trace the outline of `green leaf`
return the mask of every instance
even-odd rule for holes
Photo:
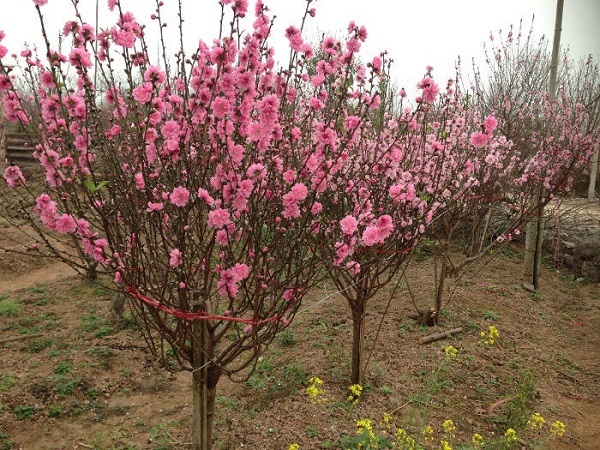
[[[109,181],[105,180],[106,181],[102,181],[96,185],[95,185],[93,181],[89,179],[88,179],[84,181],[84,185],[93,195],[109,183]]]

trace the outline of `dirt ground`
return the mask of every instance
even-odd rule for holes
[[[220,382],[214,448],[286,449],[294,441],[303,449],[347,448],[344,440],[356,434],[356,420],[367,418],[380,423],[383,413],[391,414],[394,425],[418,432],[428,423],[439,433],[443,420],[453,419],[457,427],[455,442],[467,442],[475,431],[489,441],[502,434],[518,410],[538,411],[550,422],[561,419],[567,426],[563,440],[549,442],[538,448],[595,449],[600,438],[600,377],[599,360],[600,292],[598,284],[578,282],[545,266],[542,293],[528,294],[514,280],[520,268],[520,250],[514,247],[492,261],[484,274],[462,283],[455,299],[442,318],[442,330],[463,326],[464,333],[429,345],[419,345],[416,340],[436,330],[418,326],[410,316],[415,313],[404,291],[397,294],[385,319],[368,371],[366,388],[357,405],[347,402],[351,324],[346,304],[329,286],[311,293],[290,329],[280,336],[260,361],[256,374],[245,383]],[[22,261],[23,267],[31,263],[31,272],[23,271],[18,277],[7,271],[0,271],[0,449],[185,449],[190,439],[190,374],[172,374],[157,366],[131,322],[114,323],[109,312],[112,292],[100,283],[92,284],[70,275],[65,267],[54,264],[39,268],[36,262]],[[367,324],[368,349],[371,345],[387,299],[385,292],[372,303]],[[322,379],[327,400],[313,405],[304,390],[313,375]],[[424,284],[432,262],[424,255],[409,271],[413,286]],[[491,348],[482,344],[480,334],[491,325],[499,329],[500,336]],[[443,348],[450,344],[461,350],[458,357],[446,364]],[[526,399],[519,407],[514,398]]]

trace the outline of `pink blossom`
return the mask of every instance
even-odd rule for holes
[[[148,212],[161,211],[164,207],[163,203],[158,203],[148,202],[148,206],[146,210]]]
[[[291,219],[299,217],[301,212],[299,207],[296,203],[292,202],[292,203],[285,204],[283,215],[283,217],[287,219]],[[284,195],[284,202],[286,200]],[[290,194],[285,194],[288,195]]]
[[[134,88],[132,92],[134,99],[139,102],[143,104],[148,103],[152,98],[153,87],[151,83],[147,82]]]
[[[150,65],[144,74],[144,81],[149,82],[156,84],[162,84],[166,79],[166,75],[164,71],[158,66]]]
[[[189,201],[190,197],[190,193],[187,188],[180,186],[173,189],[172,193],[168,196],[171,203],[179,207],[185,206]]]
[[[82,47],[73,48],[70,54],[69,59],[70,63],[74,66],[83,66],[88,68],[92,67],[91,59],[89,53]]]
[[[15,187],[20,185],[25,184],[25,179],[20,170],[19,166],[8,166],[5,170],[3,176],[7,183],[11,187]]]
[[[379,217],[377,221],[377,228],[379,235],[379,241],[382,242],[390,235],[393,230],[393,226],[392,219],[389,215],[384,215]]]
[[[336,253],[336,257],[334,261],[334,265],[338,266],[347,257],[352,254],[353,254],[354,250],[351,246],[343,242],[336,242],[335,245]]]
[[[228,243],[228,234],[226,230],[225,229],[221,229],[220,231],[219,229],[215,235],[215,240],[218,244],[222,246],[226,246]]]
[[[259,122],[252,122],[249,124],[248,131],[248,136],[251,140],[256,141],[257,141],[263,138],[267,133],[265,126]]]
[[[179,136],[180,129],[180,125],[175,121],[173,120],[169,120],[161,127],[161,131],[164,137],[168,139],[174,138]]]
[[[214,200],[205,189],[201,188],[199,188],[197,193],[198,197],[198,198],[203,200],[209,205],[214,205]]]
[[[317,202],[314,202],[311,208],[311,213],[317,215],[315,214],[319,214],[323,209],[323,205],[321,203]]]
[[[145,188],[145,183],[144,178],[142,173],[136,173],[134,177],[134,179],[137,189],[142,190]]]
[[[488,116],[484,121],[484,127],[487,134],[490,134],[497,128],[498,124],[498,120],[493,116]]]
[[[108,242],[106,239],[100,238],[102,239],[97,239],[93,241],[93,248],[91,249],[91,253],[93,257],[96,261],[103,262],[107,261],[104,255],[104,248],[108,246]]]
[[[357,229],[358,223],[357,219],[354,216],[348,215],[341,220],[340,221],[340,226],[344,235],[350,236],[355,233]]]
[[[231,297],[236,297],[239,289],[236,283],[248,277],[249,273],[249,268],[246,264],[238,263],[233,267],[221,272],[221,276],[217,283],[217,288],[220,295],[227,295]]]
[[[361,47],[361,44],[359,40],[355,38],[350,38],[346,43],[346,47],[348,51],[353,52],[359,52]]]
[[[368,246],[372,246],[380,242],[380,233],[377,227],[373,226],[368,226],[364,231],[362,237],[362,241],[364,245]]]
[[[182,262],[182,254],[179,249],[175,248],[170,252],[170,256],[169,263],[170,267],[175,268],[180,266]]]
[[[48,0],[33,0],[34,3],[39,6],[42,6],[48,3]]]
[[[488,164],[494,164],[497,160],[497,158],[495,154],[491,153],[486,156],[485,161]]]
[[[223,97],[218,97],[214,99],[212,105],[212,109],[214,116],[218,118],[222,118],[229,114],[231,106],[229,100]]]
[[[208,213],[208,220],[207,222],[209,226],[218,229],[222,228],[232,222],[230,220],[230,215],[228,210],[220,208],[216,209]]]
[[[249,178],[253,178],[262,179],[266,176],[266,170],[263,164],[259,163],[252,163],[248,168],[246,172],[246,174]]]
[[[337,42],[336,41],[333,37],[328,37],[326,38],[325,38],[322,44],[322,50],[327,54],[331,55],[335,55],[336,51]]]
[[[318,98],[314,97],[310,99],[309,102],[310,107],[316,111],[318,111],[324,108],[324,103]]]
[[[61,233],[74,233],[77,228],[77,224],[75,220],[71,215],[67,214],[63,214],[56,218],[56,230]]]
[[[391,216],[387,215],[383,215],[378,218],[377,223],[377,228],[382,232],[388,233],[392,231],[393,229],[393,225]]]
[[[476,132],[471,135],[470,139],[470,143],[476,148],[480,148],[484,147],[487,143],[489,139],[489,137],[486,133]]]
[[[304,200],[307,196],[308,190],[306,186],[302,183],[297,183],[291,188],[291,192],[295,200],[298,201]]]
[[[46,70],[40,75],[40,80],[44,87],[48,88],[52,88],[56,86],[55,85],[52,74],[50,71]]]
[[[361,267],[359,263],[355,261],[348,261],[346,265],[346,267],[351,274],[355,275],[360,273],[360,271]]]
[[[373,70],[376,74],[380,74],[381,73],[382,65],[382,61],[380,57],[378,56],[377,56],[373,58],[371,65],[373,69]],[[435,93],[439,92],[439,88],[438,91]]]
[[[325,79],[324,75],[322,74],[315,74],[311,79],[311,85],[315,87],[321,86],[323,83]]]
[[[245,264],[241,263],[236,263],[234,267],[230,269],[232,274],[233,279],[237,282],[247,278],[250,272],[249,266]]]
[[[291,48],[296,51],[301,51],[303,43],[303,40],[301,32],[297,27],[291,26],[286,29],[285,34],[286,38],[289,40]]]
[[[135,43],[135,36],[133,32],[128,30],[120,30],[113,33],[113,38],[116,44],[126,48],[132,48]]]
[[[422,89],[422,100],[427,103],[432,103],[435,99],[440,90],[439,87],[431,77],[425,77],[417,84],[417,88]]]
[[[294,171],[290,169],[283,173],[283,179],[289,184],[293,183],[295,181],[296,177],[296,175]]]

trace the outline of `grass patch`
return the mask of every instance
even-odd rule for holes
[[[22,305],[16,301],[12,301],[6,297],[0,299],[0,317],[13,317],[17,316],[21,313],[22,309]]]
[[[0,374],[0,391],[6,391],[16,384],[16,379],[13,373],[9,372],[5,373]]]
[[[32,340],[27,344],[27,351],[30,353],[38,353],[50,347],[54,346],[57,342],[56,340],[47,338],[38,339]]]

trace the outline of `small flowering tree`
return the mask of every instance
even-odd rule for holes
[[[539,143],[536,152],[528,156],[521,153],[512,142],[501,136],[496,139],[490,139],[479,156],[474,155],[472,176],[477,180],[460,199],[448,203],[446,210],[431,231],[436,240],[435,251],[434,301],[431,310],[435,314],[430,324],[436,324],[440,311],[450,302],[461,278],[470,271],[480,271],[497,249],[511,240],[520,233],[520,228],[534,216],[540,214],[539,208],[568,191],[572,183],[572,177],[584,168],[588,162],[598,136],[585,130],[586,116],[580,105],[574,105],[573,100],[562,93],[554,102],[546,101],[540,127],[531,132],[531,143]],[[494,116],[488,116],[481,124],[482,130],[488,130],[498,122]],[[474,132],[470,140],[475,144],[481,133]]]
[[[470,142],[482,150],[472,158],[473,176],[479,181],[469,186],[469,192],[450,204],[431,231],[437,243],[435,247],[436,256],[433,305],[422,318],[436,324],[441,310],[451,300],[461,278],[477,263],[479,271],[487,263],[494,250],[520,233],[519,229],[532,219],[541,216],[543,208],[550,200],[569,191],[574,176],[586,167],[598,138],[597,130],[590,126],[589,111],[569,84],[572,74],[566,61],[563,65],[559,79],[562,83],[555,99],[549,100],[545,89],[548,73],[549,58],[545,50],[545,40],[533,45],[531,33],[524,39],[520,33],[515,37],[511,31],[499,47],[493,44],[487,60],[491,70],[491,78],[483,78],[477,71],[474,95],[469,100],[469,116],[472,123]],[[498,138],[491,139],[490,130],[497,128],[503,134]],[[463,243],[458,250],[455,245],[458,236]]]
[[[363,384],[365,363],[363,355],[365,318],[368,302],[377,292],[396,278],[424,231],[453,199],[457,201],[479,182],[473,175],[473,153],[481,153],[481,147],[496,148],[490,137],[496,123],[484,133],[472,133],[466,118],[468,114],[450,81],[441,101],[443,112],[439,116],[433,106],[441,90],[431,76],[431,68],[418,84],[421,93],[412,109],[403,89],[400,93],[398,112],[381,107],[382,87],[389,85],[387,72],[389,64],[384,55],[374,58],[365,66],[353,62],[354,54],[366,36],[366,31],[352,23],[349,27],[349,35],[344,44],[328,37],[321,44],[326,57],[316,65],[316,72],[310,80],[315,90],[303,92],[306,101],[313,109],[325,112],[326,123],[307,116],[312,124],[301,129],[316,129],[322,153],[306,160],[304,172],[309,174],[312,186],[334,186],[320,195],[322,206],[319,226],[327,237],[319,246],[329,276],[346,299],[352,312],[353,334],[351,383]]]

